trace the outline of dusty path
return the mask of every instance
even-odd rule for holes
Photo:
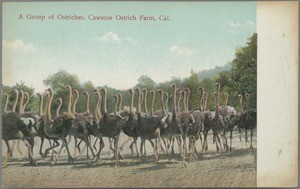
[[[97,164],[91,165],[86,162],[92,160],[87,160],[85,155],[75,161],[75,165],[68,165],[65,153],[54,167],[49,166],[49,158],[42,160],[38,154],[38,147],[36,146],[34,150],[34,155],[38,158],[39,166],[34,166],[28,165],[28,161],[26,157],[22,156],[15,150],[14,157],[10,159],[7,167],[2,170],[2,188],[18,188],[22,187],[31,188],[41,188],[45,187],[49,188],[66,187],[72,188],[79,187],[156,187],[231,187],[256,187],[256,150],[250,150],[248,146],[245,146],[245,142],[239,142],[238,135],[235,131],[233,143],[234,151],[230,153],[226,153],[223,159],[220,158],[220,154],[216,153],[215,145],[212,142],[212,136],[208,137],[209,150],[201,156],[200,154],[196,161],[188,163],[186,168],[182,168],[181,160],[178,154],[169,162],[166,155],[162,155],[159,164],[152,163],[154,160],[153,151],[148,143],[147,149],[147,159],[143,162],[131,154],[127,145],[124,150],[124,159],[121,163],[119,168],[114,167],[114,161],[111,160],[111,155],[108,154],[108,144],[105,140],[105,151],[101,154],[102,158]],[[5,144],[2,149],[2,154],[5,154],[6,149]],[[22,143],[22,151],[26,154],[26,150]],[[256,133],[254,139],[254,146],[256,149]],[[200,149],[200,141],[198,141],[197,148]],[[123,142],[128,137],[122,136]],[[73,155],[73,148],[70,144],[71,150]],[[39,146],[39,139],[36,144]]]

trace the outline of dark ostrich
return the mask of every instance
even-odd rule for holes
[[[114,140],[114,156],[116,157],[115,166],[119,166],[119,149],[118,145],[119,139],[120,134],[123,128],[125,123],[125,119],[123,117],[114,115],[109,115],[107,112],[107,90],[105,87],[101,87],[103,88],[95,89],[95,92],[99,92],[103,91],[104,93],[104,111],[98,125],[99,127],[99,136],[104,137],[113,138]],[[94,162],[95,162],[99,159],[101,150],[101,148],[96,155],[93,161]]]

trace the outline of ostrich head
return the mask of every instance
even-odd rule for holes
[[[202,87],[198,87],[198,91],[199,89],[202,93],[204,90],[204,88]]]
[[[114,94],[112,97],[116,100],[118,98],[117,94]]]
[[[174,89],[176,89],[176,84],[174,83],[173,82],[170,86]]]
[[[128,92],[132,94],[134,94],[134,90],[135,89],[131,88],[127,90],[129,91]]]
[[[164,92],[164,94],[168,99],[169,95],[167,92]]]
[[[76,94],[77,98],[79,95],[79,91],[76,89],[72,91],[74,92],[72,93]]]
[[[73,88],[69,85],[67,85],[63,87],[65,88],[63,89],[69,89],[69,90]]]
[[[150,93],[154,94],[156,92],[154,90],[150,90]]]
[[[216,82],[215,86],[217,87],[217,91],[220,91],[220,88],[221,86],[219,82]]]
[[[59,104],[62,103],[62,98],[56,98],[56,102]]]
[[[160,93],[163,94],[163,90],[162,89],[159,89],[156,91]]]
[[[242,94],[238,94],[238,97],[241,98],[242,98]]]
[[[89,94],[87,93],[89,92],[85,91],[81,94],[87,96]]]
[[[15,92],[13,93],[18,94],[19,91],[16,89],[14,89],[9,92],[10,93]]]
[[[145,88],[143,88],[142,91],[144,94],[147,93],[147,89]]]

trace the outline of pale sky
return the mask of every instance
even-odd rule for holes
[[[70,73],[77,74],[81,82],[92,81],[95,86],[107,85],[119,89],[126,89],[134,86],[140,76],[144,74],[149,76],[157,83],[170,80],[172,76],[181,77],[188,77],[191,69],[198,71],[223,65],[234,58],[235,49],[246,44],[247,40],[256,30],[256,2],[124,2],[71,2],[39,3],[35,2],[17,3],[3,3],[3,34],[2,81],[4,85],[13,85],[21,80],[28,86],[33,86],[38,93],[46,88],[41,81],[60,70],[65,70]],[[139,19],[139,15],[154,16],[157,21],[115,21],[115,15],[134,15]],[[47,17],[52,14],[75,15],[86,17],[84,21],[58,20],[49,20]],[[92,21],[88,19],[88,15],[112,16],[114,21]],[[21,13],[25,18],[27,14],[47,16],[46,20],[18,19]],[[167,22],[159,21],[159,15],[168,15],[171,20]]]

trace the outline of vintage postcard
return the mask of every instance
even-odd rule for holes
[[[207,2],[192,2],[102,1],[96,2],[70,1],[66,2],[2,2],[2,9],[2,188],[146,188],[159,187],[163,188],[194,187],[296,187],[298,183],[298,1],[257,2],[253,1],[233,2],[229,1]]]

